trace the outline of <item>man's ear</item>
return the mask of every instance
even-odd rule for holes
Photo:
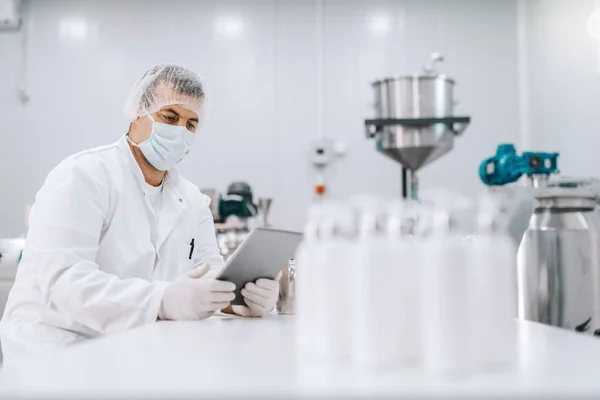
[[[127,133],[131,133],[132,128],[135,124],[137,127],[137,125],[142,117],[139,116],[137,117],[130,123],[129,132]]]

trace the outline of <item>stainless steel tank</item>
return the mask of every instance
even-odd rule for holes
[[[600,335],[600,262],[599,256],[600,244],[600,215],[597,208],[597,197],[596,188],[588,186],[567,184],[563,182],[549,187],[531,188],[532,192],[537,201],[536,207],[519,247],[518,256],[518,314],[519,318],[596,335]]]
[[[436,72],[434,67],[436,63],[444,60],[440,54],[433,53],[422,74],[389,77],[372,83],[375,97],[375,117],[382,119],[413,119],[444,118],[453,117],[455,102],[453,91],[455,84],[454,80],[443,74]],[[454,136],[457,128],[443,123],[429,123],[422,126],[413,126],[398,124],[385,127],[378,138],[377,147],[379,151],[398,162],[410,170],[415,171],[436,159],[452,149]]]
[[[432,74],[389,77],[373,83],[376,95],[376,115],[382,118],[423,118],[446,117],[453,115],[454,105],[453,91],[454,81],[444,74]]]

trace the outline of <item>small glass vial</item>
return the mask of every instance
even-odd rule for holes
[[[285,315],[294,315],[296,312],[296,263],[295,259],[290,259],[286,267],[282,271],[282,275],[279,282],[280,289],[278,302],[276,306],[277,308],[278,314]]]

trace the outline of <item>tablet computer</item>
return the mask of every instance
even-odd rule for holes
[[[251,232],[244,242],[235,250],[215,279],[233,282],[236,286],[235,294],[236,296],[230,305],[245,305],[241,290],[247,282],[255,282],[259,278],[275,279],[279,272],[287,266],[288,260],[294,258],[296,250],[302,239],[302,233],[281,230],[262,228],[257,228]]]

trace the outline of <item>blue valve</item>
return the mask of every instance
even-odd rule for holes
[[[523,175],[531,176],[534,175],[549,175],[558,172],[557,160],[559,153],[529,152],[525,152],[520,155],[517,154],[515,146],[511,144],[502,144],[498,146],[495,156],[487,159],[482,162],[479,169],[479,174],[483,183],[489,186],[500,186],[517,181]]]

